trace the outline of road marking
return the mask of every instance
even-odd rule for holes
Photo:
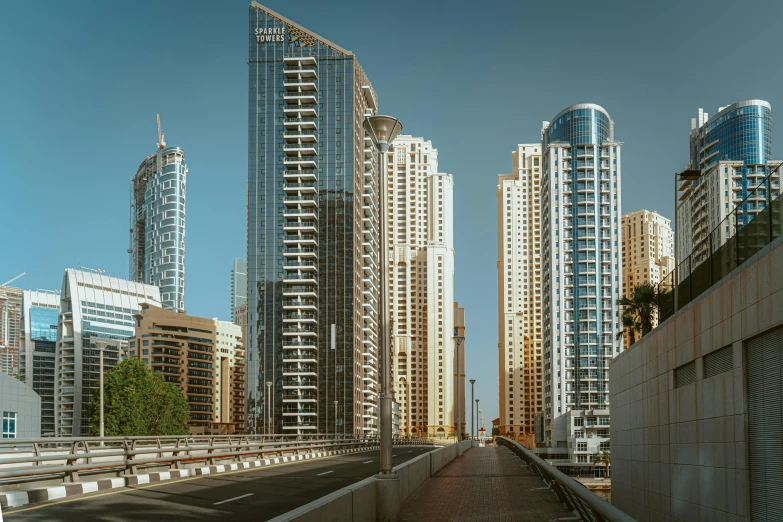
[[[335,472],[333,471],[329,471],[322,473],[316,475],[319,476],[325,475],[327,474]]]
[[[393,454],[393,456],[397,456],[397,454]]]
[[[289,465],[291,463],[282,463],[222,473],[211,476],[194,476],[175,480],[163,481],[143,486],[136,486],[117,488],[117,490],[90,496],[78,496],[73,498],[60,500],[55,502],[49,502],[39,505],[11,511],[6,511],[6,515],[40,509],[66,503],[89,500],[110,495],[123,494],[133,490],[154,488],[182,482],[197,480],[207,478],[213,478],[242,473],[252,472],[256,472]],[[339,457],[341,455],[334,455],[316,459],[319,460],[326,460]],[[375,451],[373,450],[365,450],[364,452]]]
[[[254,495],[254,493],[250,493],[243,495],[239,496],[229,499],[214,503],[212,504],[214,505],[218,505],[233,501]]]
[[[367,460],[369,461],[365,461],[362,463],[371,463],[375,461],[372,460]]]

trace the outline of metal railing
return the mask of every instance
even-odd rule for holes
[[[658,299],[659,323],[663,321],[695,299],[762,249],[783,234],[783,199],[771,193],[779,191],[779,176],[777,172],[782,163],[747,193],[746,197],[710,232],[706,239],[694,245],[690,254],[678,264],[677,268],[665,276],[658,284]]]
[[[497,442],[511,449],[516,455],[520,457],[533,472],[546,483],[562,503],[579,515],[583,521],[594,522],[634,522],[634,519],[619,509],[588,490],[585,486],[556,469],[518,443],[505,437],[496,437]]]
[[[62,479],[65,483],[78,482],[81,474],[109,473],[118,476],[138,473],[141,468],[156,468],[181,469],[187,464],[205,463],[213,466],[217,461],[234,462],[320,451],[327,451],[378,445],[379,438],[370,436],[322,434],[301,435],[271,434],[267,435],[233,435],[142,437],[103,437],[12,439],[0,439],[0,491],[23,483],[56,479]],[[432,445],[426,438],[394,438],[394,445]]]

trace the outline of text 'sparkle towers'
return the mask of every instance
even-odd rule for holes
[[[617,339],[619,324],[618,300],[621,286],[620,234],[621,144],[614,139],[614,123],[603,108],[594,104],[578,104],[563,110],[550,122],[544,122],[542,131],[543,163],[541,186],[543,289],[542,309],[544,328],[544,441],[549,448],[570,434],[570,430],[560,426],[558,420],[571,410],[608,410],[608,363],[621,350],[622,341]]]
[[[248,300],[247,315],[248,385],[248,428],[249,432],[375,434],[378,429],[378,318],[380,292],[379,253],[379,194],[375,179],[376,160],[372,142],[362,127],[365,117],[377,113],[377,96],[354,54],[253,1],[249,9],[249,127],[247,253]]]
[[[188,169],[185,163],[183,150],[178,147],[166,147],[158,118],[158,150],[143,161],[132,181],[131,210],[131,244],[128,252],[130,256],[130,280],[156,286],[160,289],[163,308],[179,312],[185,312],[185,277],[186,181]]]

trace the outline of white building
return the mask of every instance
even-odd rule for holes
[[[159,287],[103,275],[97,271],[66,269],[64,274],[56,346],[57,361],[56,370],[55,410],[57,436],[85,436],[89,434],[90,423],[87,417],[87,408],[99,382],[99,352],[93,342],[97,339],[125,340],[134,335],[135,323],[133,315],[139,311],[141,302],[161,306]],[[109,370],[121,360],[121,349],[109,345],[104,351],[104,371]]]
[[[500,419],[499,426],[501,435],[513,434],[515,439],[529,448],[535,447],[535,414],[543,409],[542,369],[542,342],[541,205],[541,155],[542,145],[538,144],[520,144],[512,154],[514,174],[499,174],[497,187],[498,233],[498,343]]]
[[[395,398],[400,404],[400,433],[424,436],[445,437],[456,432],[455,388],[454,311],[453,184],[452,175],[440,173],[438,167],[438,152],[429,141],[407,135],[399,135],[388,152],[386,178],[389,263],[389,316],[392,324]]]
[[[622,349],[623,342],[616,337],[621,328],[618,301],[621,294],[622,273],[620,256],[621,234],[621,143],[614,140],[614,123],[603,108],[594,104],[579,104],[563,110],[550,122],[544,122],[542,133],[543,144],[541,194],[542,218],[543,347],[544,403],[543,442],[547,448],[567,448],[570,455],[575,448],[569,446],[572,432],[563,441],[559,424],[566,422],[569,411],[608,409],[608,364]]]

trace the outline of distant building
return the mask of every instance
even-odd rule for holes
[[[178,147],[165,147],[165,143],[161,143],[157,151],[144,159],[132,181],[130,268],[130,280],[156,286],[160,289],[161,301],[164,308],[181,312],[185,312],[185,251],[186,219],[186,181],[188,169],[185,163],[183,150]]]
[[[234,258],[231,274],[231,305],[230,307],[231,321],[235,323],[235,314],[237,308],[247,303],[247,263],[245,259]]]
[[[453,302],[454,331],[454,336],[462,338],[459,344],[456,339],[451,339],[454,344],[455,359],[453,381],[454,389],[455,415],[459,415],[460,422],[459,428],[462,434],[468,435],[467,420],[465,404],[471,400],[466,395],[466,346],[465,309],[460,307],[457,302]]]
[[[0,346],[0,372],[4,373],[8,375],[15,376],[18,374],[19,362],[19,351],[16,347],[6,346]]]
[[[20,373],[28,385],[41,397],[41,432],[43,436],[54,435],[56,430],[55,407],[56,367],[56,348],[58,321],[60,305],[60,294],[49,291],[23,291],[23,297],[21,342],[20,357]]]
[[[22,301],[22,290],[16,287],[0,286],[0,371],[7,374],[16,375],[18,368],[18,352],[20,344],[21,311]]]
[[[4,373],[0,373],[0,416],[1,428],[0,435],[1,439],[32,438],[37,438],[41,436],[41,400],[34,390],[16,378]]]
[[[98,271],[65,269],[60,305],[56,347],[56,372],[55,403],[56,431],[58,436],[87,436],[91,428],[86,412],[93,394],[97,393],[99,378],[99,352],[94,343],[98,339],[126,340],[134,334],[136,314],[142,303],[160,305],[159,287],[107,276]],[[109,370],[120,361],[121,355],[119,347],[109,345],[104,351],[104,371]]]
[[[623,293],[626,297],[631,298],[636,287],[643,284],[650,284],[656,286],[668,274],[673,271],[675,266],[674,251],[674,239],[670,220],[657,213],[646,210],[640,210],[622,216],[622,259]],[[626,331],[624,345],[627,349],[630,344],[630,333]],[[656,326],[658,322],[657,309],[652,326]],[[637,334],[634,339],[639,339],[642,334]]]
[[[137,325],[135,336],[128,342],[127,356],[139,358],[153,370],[160,373],[166,381],[177,386],[185,396],[190,407],[191,434],[229,434],[245,432],[246,396],[245,354],[240,327],[230,322],[192,316],[163,309],[155,305],[143,304],[139,312],[134,315]]]

